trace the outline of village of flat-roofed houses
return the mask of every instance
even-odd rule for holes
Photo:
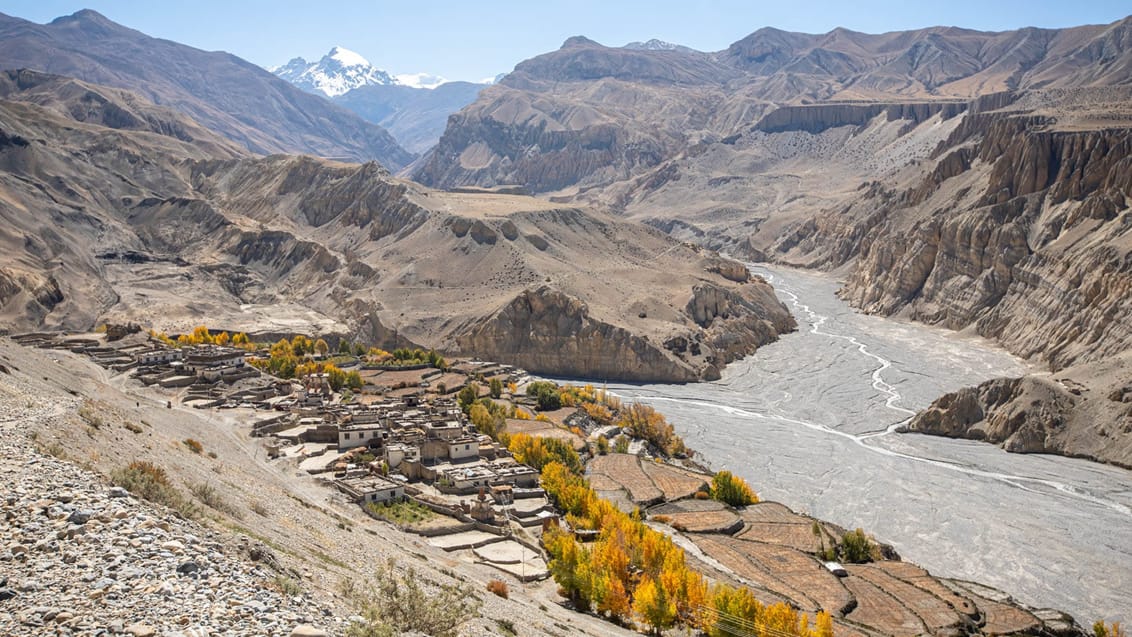
[[[310,361],[334,359],[342,368],[356,370],[364,383],[355,391],[336,391],[327,372],[316,372],[284,380],[258,370],[250,361],[269,357],[268,346],[181,342],[131,327],[112,326],[102,332],[87,334],[44,332],[13,335],[21,345],[73,351],[116,373],[126,373],[161,396],[167,407],[229,412],[246,425],[250,436],[261,439],[264,455],[280,463],[290,463],[362,507],[372,516],[427,537],[446,550],[471,550],[477,559],[494,565],[522,580],[541,579],[548,575],[542,551],[536,543],[540,525],[557,516],[539,483],[539,470],[517,461],[506,446],[473,428],[455,396],[471,384],[481,398],[489,395],[491,380],[516,391],[531,380],[525,371],[506,364],[464,359],[448,365],[370,363],[365,355],[332,355],[311,351]],[[575,449],[586,449],[580,428],[611,436],[620,432],[619,428],[599,427],[580,410],[560,409],[534,419],[538,401],[515,391],[507,391],[499,398],[522,417],[507,420],[525,431],[547,430],[571,440]],[[415,511],[405,518],[389,505],[410,505]],[[529,535],[514,535],[510,525],[532,529]]]

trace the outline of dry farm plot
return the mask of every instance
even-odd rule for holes
[[[666,500],[675,500],[692,496],[696,492],[708,485],[709,477],[666,464],[646,460],[641,462],[643,471],[663,493]]]
[[[649,515],[670,515],[678,513],[691,512],[710,512],[726,510],[730,510],[727,505],[716,500],[707,499],[703,500],[688,499],[678,501],[668,502],[652,507],[649,511]]]
[[[716,511],[690,512],[683,512],[668,514],[669,520],[668,524],[679,531],[705,533],[730,533],[739,527],[742,523],[736,514],[727,510],[718,510]]]
[[[791,548],[715,535],[689,535],[702,550],[733,570],[740,577],[748,579],[774,592],[784,595],[805,611],[825,610],[838,615],[851,601],[851,596],[839,579],[827,570],[814,558]]]
[[[741,510],[741,515],[745,521],[752,522],[783,523],[810,523],[809,519],[799,515],[784,505],[776,502],[762,502],[748,506]]]
[[[787,546],[809,553],[816,553],[824,547],[833,547],[839,534],[824,523],[818,522],[821,535],[816,537],[813,532],[815,520],[798,514],[781,504],[773,502],[766,502],[749,506],[740,511],[740,515],[748,524],[738,535],[741,539],[758,541]]]
[[[524,433],[534,437],[555,438],[563,440],[570,444],[574,449],[579,451],[585,448],[586,444],[583,439],[567,429],[558,426],[553,423],[535,420],[507,419],[504,430],[511,434]]]
[[[878,566],[867,565],[851,565],[846,567],[852,576],[863,578],[892,596],[913,613],[934,633],[949,628],[957,627],[964,621],[959,613],[946,602],[932,594],[907,582],[893,576]]]
[[[968,596],[959,593],[944,585],[922,568],[914,564],[900,561],[883,561],[875,564],[876,567],[881,569],[893,576],[910,583],[934,595],[947,603],[959,612],[972,617],[978,615],[978,609]]]
[[[1030,632],[1040,627],[1041,623],[1034,615],[1020,608],[977,596],[972,595],[973,599],[978,608],[983,611],[985,618],[985,624],[982,628],[984,633],[998,635]]]
[[[664,496],[663,492],[653,484],[652,480],[644,472],[641,468],[638,456],[626,454],[609,454],[594,458],[591,462],[588,469],[588,474],[604,474],[625,489],[629,494],[631,499],[638,504],[648,504],[660,501]]]
[[[851,575],[844,579],[845,585],[857,600],[857,606],[846,618],[876,630],[882,633],[896,637],[911,637],[923,634],[927,631],[920,619],[895,598],[861,577]]]
[[[809,553],[817,553],[822,547],[822,541],[812,533],[812,524],[752,523],[748,522],[744,528],[736,537],[743,540],[756,541],[786,546]],[[826,537],[824,546],[828,547],[832,543],[830,539]]]
[[[792,604],[805,608],[812,608],[817,604],[801,592],[776,579],[764,570],[753,564],[745,553],[732,547],[717,535],[689,535],[696,546],[720,564],[743,583],[759,589],[764,589],[784,598]]]

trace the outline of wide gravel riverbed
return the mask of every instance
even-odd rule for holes
[[[762,496],[850,528],[861,527],[896,547],[904,558],[921,564],[937,575],[975,580],[1004,589],[1026,604],[1069,611],[1086,627],[1099,618],[1132,620],[1132,472],[1080,460],[1049,456],[1009,454],[989,444],[889,432],[943,393],[994,377],[1022,375],[1026,365],[987,341],[921,325],[858,314],[835,296],[838,284],[829,278],[791,270],[752,266],[752,271],[769,279],[799,322],[798,331],[728,367],[719,382],[685,385],[608,385],[609,390],[625,398],[650,403],[667,415],[685,441],[716,469],[730,469],[747,479]]]

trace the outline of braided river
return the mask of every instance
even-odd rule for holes
[[[835,296],[837,281],[811,273],[753,265],[751,271],[768,279],[799,322],[797,331],[728,366],[718,382],[681,385],[607,385],[609,390],[625,399],[649,403],[664,413],[687,443],[712,470],[728,469],[746,478],[761,496],[849,528],[861,527],[895,547],[904,559],[918,563],[937,575],[973,580],[1002,589],[1029,606],[1066,610],[1087,628],[1097,619],[1132,621],[1132,472],[1086,461],[1046,455],[1010,454],[991,444],[894,432],[897,426],[944,393],[998,376],[1018,376],[1028,371],[1026,364],[984,339],[904,321],[859,314]]]

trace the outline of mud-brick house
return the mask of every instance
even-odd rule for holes
[[[242,349],[212,345],[199,345],[185,351],[184,364],[198,374],[209,369],[231,367],[239,367],[244,365],[247,352]]]
[[[370,475],[365,476],[340,479],[335,481],[337,488],[360,505],[405,500],[405,491],[403,485],[380,476]]]

